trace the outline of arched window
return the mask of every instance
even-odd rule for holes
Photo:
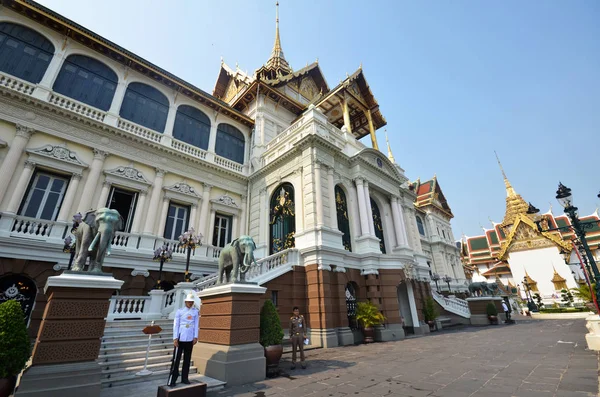
[[[345,293],[347,309],[347,315],[350,329],[358,329],[358,324],[356,319],[357,297],[357,293],[358,287],[354,282],[350,282],[346,284]]]
[[[350,223],[349,225],[348,210],[347,203],[345,194],[342,188],[338,185],[336,185],[335,190],[335,197],[338,229],[343,233],[342,240],[345,250],[352,252],[351,244]]]
[[[243,133],[231,125],[222,123],[218,125],[215,150],[216,154],[239,163],[243,164],[244,160],[245,144],[245,139]]]
[[[201,111],[193,107],[185,105],[180,105],[177,111],[173,133],[174,138],[195,146],[207,151],[211,124],[209,118]]]
[[[286,249],[295,247],[295,221],[294,188],[290,183],[284,183],[276,189],[270,201],[270,255]]]
[[[40,34],[24,26],[10,23],[0,23],[0,71],[7,73],[24,80],[34,83],[39,83],[43,77],[54,53],[55,49],[51,42]]]
[[[417,227],[420,235],[425,236],[426,236],[424,226],[422,219],[418,216],[416,218]]]
[[[372,198],[370,199],[371,203],[373,220],[376,238],[380,239],[380,249],[383,254],[386,253],[384,237],[382,222],[381,215],[378,207],[375,201]]]
[[[109,110],[112,102],[118,81],[116,73],[106,65],[99,61],[89,57],[81,55],[71,55],[65,61],[54,84],[53,90],[81,102],[105,111]]]
[[[169,102],[165,95],[155,88],[145,84],[136,82],[128,85],[120,111],[120,116],[133,122],[161,133],[164,131],[169,108]]]

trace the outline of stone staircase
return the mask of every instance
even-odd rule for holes
[[[135,374],[143,369],[146,355],[146,350],[148,343],[148,336],[142,333],[142,329],[152,322],[144,320],[127,320],[107,322],[98,360],[102,367],[102,387],[106,388],[164,378],[165,384],[168,378],[173,349],[172,319],[155,320],[155,325],[159,325],[163,329],[161,333],[152,336],[149,354],[147,369],[154,372],[150,375],[139,376]],[[198,372],[191,362],[190,375]]]

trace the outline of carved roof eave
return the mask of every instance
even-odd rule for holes
[[[323,87],[323,92],[329,92],[329,88],[327,83],[318,63],[319,62],[314,62],[299,70],[274,80],[268,80],[260,79],[263,83],[274,87],[278,87],[289,84],[291,82],[306,75],[310,75],[318,80],[322,80],[317,82],[322,89]]]
[[[16,99],[39,108],[65,117],[78,122],[82,122],[90,126],[99,128],[103,130],[108,131],[132,141],[150,147],[193,163],[200,164],[206,167],[226,174],[243,182],[247,182],[247,177],[228,169],[185,154],[165,146],[143,138],[139,136],[109,125],[102,122],[91,119],[70,111],[66,109],[55,106],[48,102],[11,90],[0,85],[0,94]],[[27,124],[24,120],[19,122]],[[83,141],[77,143],[87,144]]]
[[[226,63],[222,62],[221,65],[218,76],[213,89],[213,96],[220,98],[224,96],[228,85],[231,79],[235,79],[244,85],[244,88],[248,87],[255,79],[238,70],[235,71],[229,67]],[[243,88],[240,93],[244,91]]]
[[[540,234],[545,237],[551,241],[560,248],[567,250],[571,250],[571,245],[559,238],[555,234],[548,232],[543,232],[539,233],[535,224],[530,218],[522,214],[518,214],[515,220],[511,231],[509,235],[503,244],[502,243],[501,249],[497,256],[498,260],[506,260],[508,255],[510,246],[511,246],[520,223],[524,223]]]
[[[204,104],[237,121],[250,127],[254,126],[254,121],[249,117],[202,90],[131,52],[104,38],[76,23],[53,11],[33,1],[27,0],[0,0],[0,3],[13,11],[23,15],[63,35],[67,33],[73,40],[123,65],[131,68],[155,81],[165,85],[171,89],[178,90],[183,94]]]
[[[297,115],[301,115],[306,110],[308,105],[305,105],[300,103],[286,95],[282,92],[266,84],[260,80],[254,80],[251,84],[240,91],[235,101],[230,105],[240,112],[247,107],[249,103],[255,99],[259,90],[261,94],[267,93],[268,98],[280,104],[284,108]]]

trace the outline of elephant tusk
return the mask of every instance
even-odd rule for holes
[[[88,249],[89,252],[93,251],[95,247],[95,246],[100,238],[101,233],[99,232],[98,231],[94,239],[90,245]]]

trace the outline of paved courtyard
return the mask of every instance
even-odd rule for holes
[[[432,334],[426,337],[412,338],[397,342],[314,350],[307,353],[309,368],[290,371],[290,355],[285,355],[281,365],[289,375],[246,385],[210,392],[209,397],[291,397],[310,396],[314,397],[371,396],[497,397],[504,396],[533,397],[581,397],[598,395],[598,357],[595,352],[587,351],[584,336],[586,332],[584,319],[566,320],[521,320],[515,325],[463,329]]]

